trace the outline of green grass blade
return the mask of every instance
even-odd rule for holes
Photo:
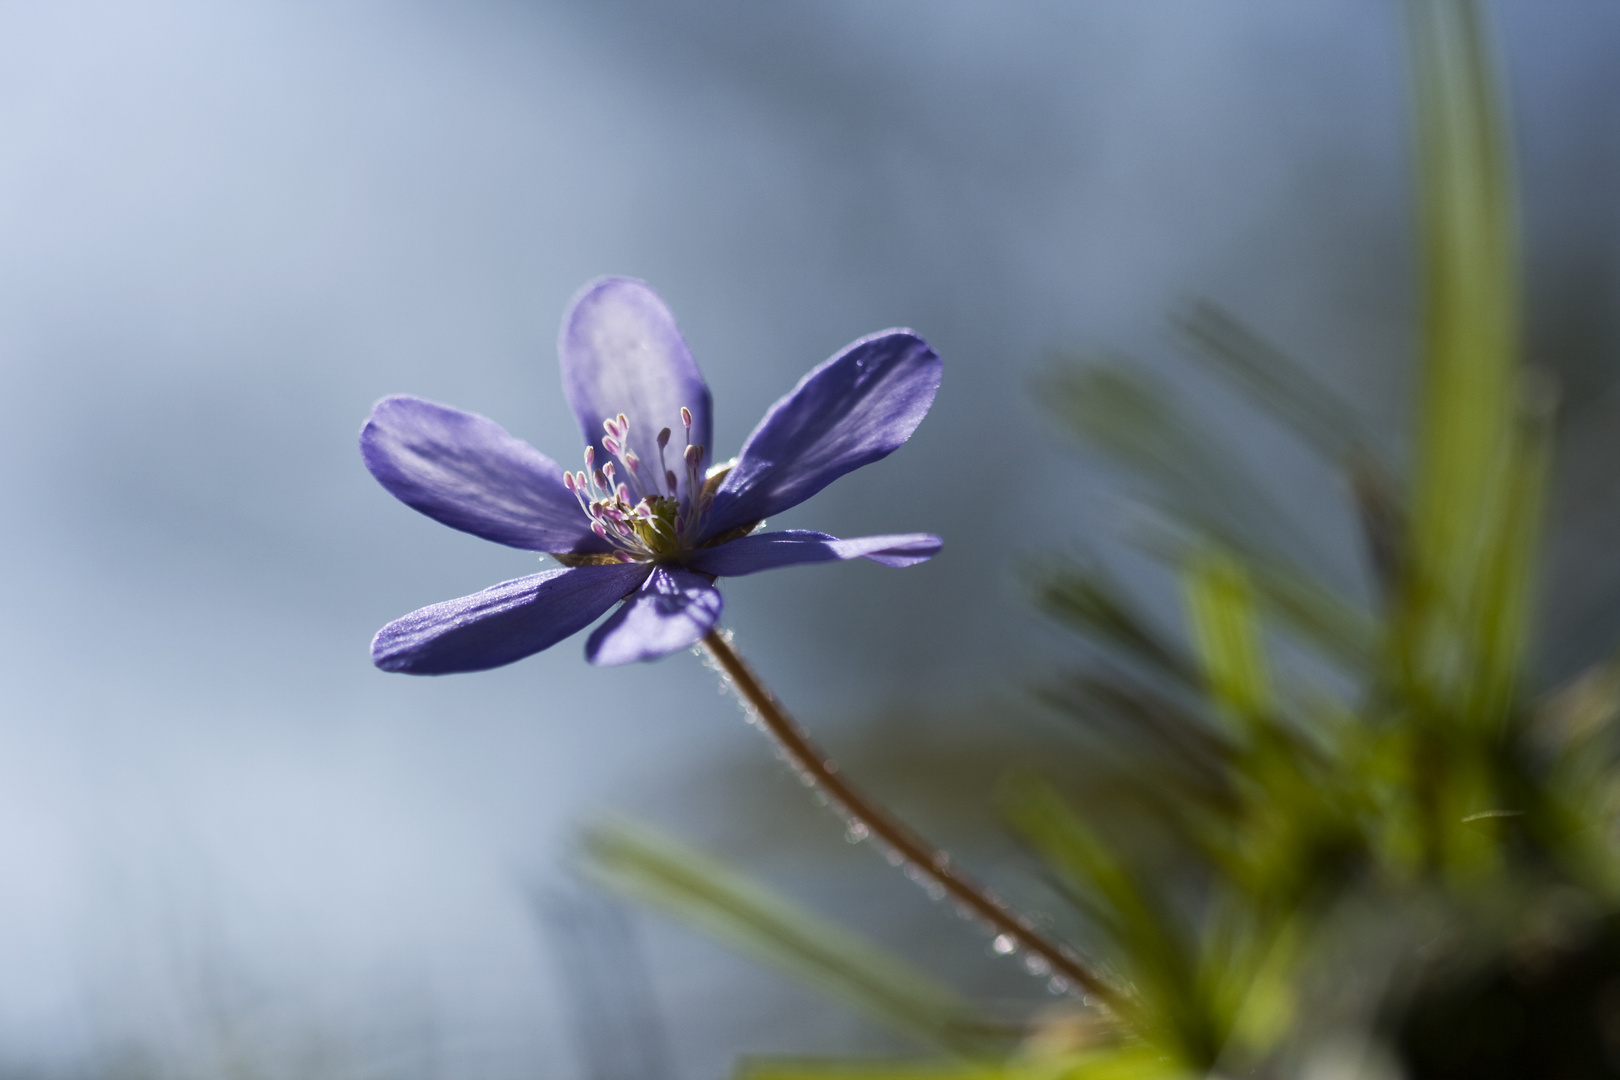
[[[818,1059],[762,1059],[743,1060],[737,1071],[737,1080],[1012,1080],[1013,1073],[1001,1065],[964,1065],[936,1062]]]
[[[752,882],[710,856],[642,826],[620,821],[593,826],[584,835],[587,872],[608,887],[665,911],[893,1027],[937,1048],[955,1054],[982,1054],[1005,1046],[1007,1031],[981,1021],[970,1003],[894,956]]]
[[[1361,523],[1373,576],[1383,594],[1391,593],[1400,575],[1399,563],[1405,543],[1405,496],[1396,477],[1376,451],[1378,441],[1357,413],[1305,368],[1216,305],[1202,300],[1181,311],[1174,322],[1198,358],[1347,475]]]
[[[785,1059],[756,1059],[744,1062],[738,1070],[738,1080],[1173,1080],[1192,1077],[1160,1054],[1140,1045],[1118,1045],[1058,1054],[1033,1054],[996,1065],[953,1066],[949,1064],[896,1061],[852,1061]]]
[[[1487,727],[1501,723],[1513,705],[1529,630],[1531,604],[1551,453],[1553,391],[1533,377],[1528,382],[1514,435],[1514,450],[1492,534],[1493,541],[1477,604],[1477,674],[1468,714]]]
[[[1212,369],[1334,464],[1341,464],[1357,454],[1370,454],[1373,440],[1355,412],[1294,359],[1259,336],[1219,306],[1199,300],[1178,314],[1174,323],[1195,356],[1207,362]]]
[[[1448,710],[1463,710],[1472,671],[1465,653],[1479,606],[1502,608],[1490,598],[1493,527],[1509,480],[1520,322],[1513,192],[1505,139],[1477,0],[1410,0],[1424,293],[1423,356],[1410,540],[1412,560],[1406,611],[1406,664],[1418,690]]]
[[[1098,565],[1071,559],[1052,560],[1032,571],[1038,605],[1050,615],[1092,640],[1136,661],[1149,670],[1168,676],[1175,682],[1187,686],[1198,686],[1198,677],[1187,658],[1179,650],[1167,643],[1139,610],[1122,587]]]
[[[1217,537],[1232,547],[1310,563],[1326,562],[1262,487],[1238,466],[1239,456],[1228,444],[1176,405],[1169,388],[1139,371],[1117,364],[1059,367],[1042,384],[1043,399],[1082,441],[1146,484],[1144,494],[1157,508],[1201,533]]]
[[[1208,1023],[1209,1013],[1196,998],[1196,949],[1177,922],[1162,908],[1153,882],[1143,877],[1124,854],[1102,839],[1051,787],[1027,776],[1010,785],[1006,811],[1010,821],[1071,891],[1071,895],[1111,939],[1116,959],[1136,994],[1124,1007],[1123,1019],[1140,1039],[1184,1063],[1207,1065],[1214,1061],[1223,1039]]]
[[[1362,609],[1311,578],[1273,562],[1245,563],[1251,586],[1264,614],[1277,625],[1313,647],[1321,655],[1336,662],[1349,673],[1358,674],[1369,669],[1378,653],[1379,627],[1376,621]]]
[[[1211,694],[1218,704],[1246,726],[1261,722],[1273,712],[1274,702],[1259,625],[1253,588],[1248,574],[1236,560],[1211,548],[1195,554],[1183,569],[1183,583],[1194,644]]]
[[[1383,630],[1376,619],[1361,606],[1279,558],[1255,550],[1230,547],[1224,554],[1240,565],[1266,618],[1353,674],[1361,674],[1377,656]],[[1138,521],[1128,538],[1138,549],[1167,565],[1183,569],[1213,547],[1211,539],[1188,534],[1161,523]],[[1202,687],[1202,676],[1195,681]]]
[[[1155,803],[1160,795],[1173,794],[1177,803],[1193,802],[1204,815],[1231,802],[1229,770],[1235,753],[1232,741],[1197,711],[1154,688],[1118,672],[1095,672],[1082,669],[1038,688],[1041,699],[1062,712],[1082,720],[1090,731],[1107,734],[1113,752],[1131,751],[1134,755],[1131,785],[1139,796]],[[1152,775],[1157,781],[1145,787],[1140,781],[1143,775]]]

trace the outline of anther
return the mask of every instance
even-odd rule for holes
[[[630,492],[627,484],[620,483],[616,490],[616,495],[621,502],[628,504]]]
[[[669,443],[671,436],[671,429],[665,426],[658,434],[656,440],[658,448],[662,451]]]
[[[689,432],[693,422],[692,412],[687,407],[683,406],[680,413],[683,425]]]
[[[594,465],[595,456],[594,447],[588,445],[584,450],[584,461],[588,469]]]
[[[671,470],[666,470],[665,475],[665,480],[669,493],[673,496],[677,489],[678,482],[675,473]]]
[[[602,442],[604,447],[610,454],[617,455],[621,452],[622,447],[619,441],[610,435],[603,438]]]
[[[606,539],[607,535],[606,528],[600,520],[594,520],[591,525],[592,531],[601,538]]]
[[[701,460],[704,448],[700,443],[696,445],[688,445],[685,451],[684,456],[688,465],[695,465]]]

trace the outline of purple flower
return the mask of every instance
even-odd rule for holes
[[[889,330],[860,339],[812,371],[769,410],[732,463],[710,465],[711,396],[667,307],[645,282],[607,277],[588,284],[571,304],[558,339],[564,388],[587,441],[582,471],[570,472],[482,416],[405,395],[379,401],[361,432],[360,447],[367,469],[398,499],[444,524],[510,546],[551,554],[564,567],[506,582],[472,595],[423,608],[385,626],[372,641],[372,660],[383,670],[440,675],[498,667],[548,648],[620,605],[587,639],[586,658],[598,665],[650,660],[695,643],[715,625],[723,604],[714,579],[798,564],[863,557],[887,566],[907,566],[932,558],[943,542],[927,533],[840,539],[812,531],[755,532],[764,519],[806,500],[841,475],[886,456],[907,440],[933,402],[940,380],[941,360],[925,342],[907,330]]]

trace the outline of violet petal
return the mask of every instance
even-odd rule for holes
[[[694,644],[713,627],[722,610],[722,597],[709,579],[679,567],[655,567],[638,592],[625,603],[588,638],[585,655],[591,663],[605,666],[651,660]]]
[[[887,535],[840,539],[815,531],[789,530],[754,534],[715,547],[700,549],[690,554],[686,560],[689,567],[702,573],[717,576],[739,576],[786,566],[863,557],[887,566],[904,567],[927,561],[942,548],[940,537],[922,533]]]
[[[774,404],[748,439],[717,494],[705,528],[710,536],[772,515],[806,500],[842,474],[885,457],[905,442],[929,409],[941,381],[940,357],[920,338],[906,330],[891,330],[860,339],[806,375],[790,393]]]
[[[689,407],[693,418],[690,441],[710,448],[705,459],[712,460],[711,395],[680,333],[672,314],[653,290],[640,280],[608,277],[591,282],[576,295],[563,321],[558,344],[565,394],[581,426],[585,440],[595,446],[599,461],[605,461],[603,421],[624,412],[630,422],[628,446],[647,466],[643,474],[661,477],[656,436],[666,426],[672,432],[668,453],[669,468],[679,476],[685,475],[680,461],[687,441],[679,411]]]
[[[408,505],[449,526],[503,544],[534,551],[563,552],[606,551],[607,545],[588,530],[588,518],[564,486],[559,465],[485,417],[403,394],[378,402],[360,433],[360,448],[366,467],[387,490]]]
[[[505,665],[547,648],[587,626],[621,598],[635,590],[649,570],[645,564],[609,564],[557,569],[503,583],[472,595],[422,608],[388,624],[374,638],[371,648],[373,662],[384,671],[431,675],[476,671]]]

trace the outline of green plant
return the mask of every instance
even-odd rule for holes
[[[1370,602],[1317,579],[1297,557],[1303,542],[1218,436],[1176,408],[1173,392],[1120,361],[1057,365],[1041,394],[1076,437],[1130,475],[1152,514],[1129,538],[1179,579],[1188,624],[1184,643],[1164,634],[1089,557],[1050,557],[1033,572],[1041,606],[1088,642],[1086,663],[1043,689],[1052,706],[1082,722],[1095,750],[1091,784],[1061,788],[1032,774],[1007,781],[1006,813],[1096,935],[1087,963],[1108,982],[1109,994],[994,1039],[960,999],[893,970],[862,970],[867,947],[810,948],[814,922],[758,915],[780,901],[742,895],[723,870],[664,842],[609,826],[589,843],[603,875],[640,896],[712,924],[925,1038],[947,1057],[935,1063],[751,1062],[743,1072],[757,1080],[819,1077],[1060,1078],[1291,1074],[1322,1047],[1382,1041],[1412,1075],[1608,1075],[1620,1057],[1620,948],[1610,920],[1620,898],[1612,831],[1616,805],[1614,718],[1620,713],[1620,666],[1606,663],[1539,697],[1528,683],[1526,662],[1556,398],[1549,378],[1520,364],[1518,255],[1509,156],[1478,5],[1472,0],[1409,0],[1424,298],[1412,458],[1398,463],[1353,412],[1300,366],[1215,307],[1195,304],[1177,320],[1182,335],[1212,373],[1282,423],[1340,474],[1363,535]],[[1278,655],[1307,655],[1326,679],[1304,679]]]

